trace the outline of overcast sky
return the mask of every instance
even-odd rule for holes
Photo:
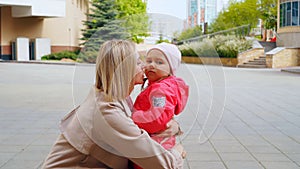
[[[183,20],[186,19],[186,14],[187,14],[186,10],[187,6],[186,4],[186,0],[148,0],[147,7],[147,12],[150,13],[158,13],[170,15],[177,17]]]

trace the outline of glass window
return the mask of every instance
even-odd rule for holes
[[[280,27],[284,26],[283,25],[283,16],[284,18],[283,11],[283,4],[280,4]]]
[[[298,1],[298,25],[300,25],[300,1]]]
[[[287,2],[286,5],[286,26],[291,26],[291,2]]]
[[[292,2],[292,25],[298,25],[298,15],[299,17],[298,12],[298,2]]]
[[[283,27],[286,26],[286,3],[283,3],[282,6],[282,25]]]
[[[279,25],[280,27],[291,26],[300,26],[300,2],[299,0],[295,0],[291,2],[285,2],[280,4],[280,12]]]

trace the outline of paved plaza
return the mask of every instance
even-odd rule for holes
[[[180,124],[185,133],[177,140],[184,145],[187,152],[184,169],[300,169],[300,74],[283,72],[278,69],[250,69],[183,64],[178,73],[190,86],[190,95],[187,107],[176,119]],[[94,65],[78,64],[80,65],[4,63],[0,63],[0,169],[38,169],[59,134],[59,121],[69,111],[83,100],[94,80]],[[137,87],[132,94],[133,98],[138,94],[139,90]]]

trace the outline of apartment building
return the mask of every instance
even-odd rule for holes
[[[187,21],[188,27],[193,27],[197,25],[205,26],[204,25],[205,23],[209,24],[213,22],[213,20],[217,17],[219,12],[227,8],[228,4],[228,0],[187,0],[187,11],[188,19]]]
[[[277,40],[277,46],[287,47],[294,48],[300,48],[300,1],[298,0],[278,0],[278,14],[277,31],[278,35]]]
[[[267,67],[278,68],[300,66],[300,9],[300,0],[278,0],[277,26],[276,43],[277,48],[276,48],[271,51],[266,53]]]
[[[85,13],[88,12],[89,0],[0,0],[0,59],[5,60],[19,60],[40,59],[41,55],[53,52],[57,52],[65,50],[73,50],[78,49],[80,44],[81,30],[84,26],[82,21],[87,19]]]

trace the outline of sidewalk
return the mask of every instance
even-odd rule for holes
[[[187,65],[181,65],[181,70],[178,71],[178,76],[183,77],[190,86],[190,96],[187,108],[177,119],[185,133],[179,140],[183,143],[188,155],[185,161],[184,169],[265,169],[300,169],[300,92],[299,88],[300,80],[300,75],[292,73],[269,69],[250,69],[226,68],[198,65]],[[58,124],[60,119],[76,104],[80,103],[88,91],[90,85],[93,81],[94,65],[25,64],[0,62],[0,169],[35,169],[39,168],[59,133]],[[139,91],[135,89],[133,96],[137,95]]]
[[[281,71],[287,72],[300,74],[300,66],[295,67],[283,68],[282,67]]]

